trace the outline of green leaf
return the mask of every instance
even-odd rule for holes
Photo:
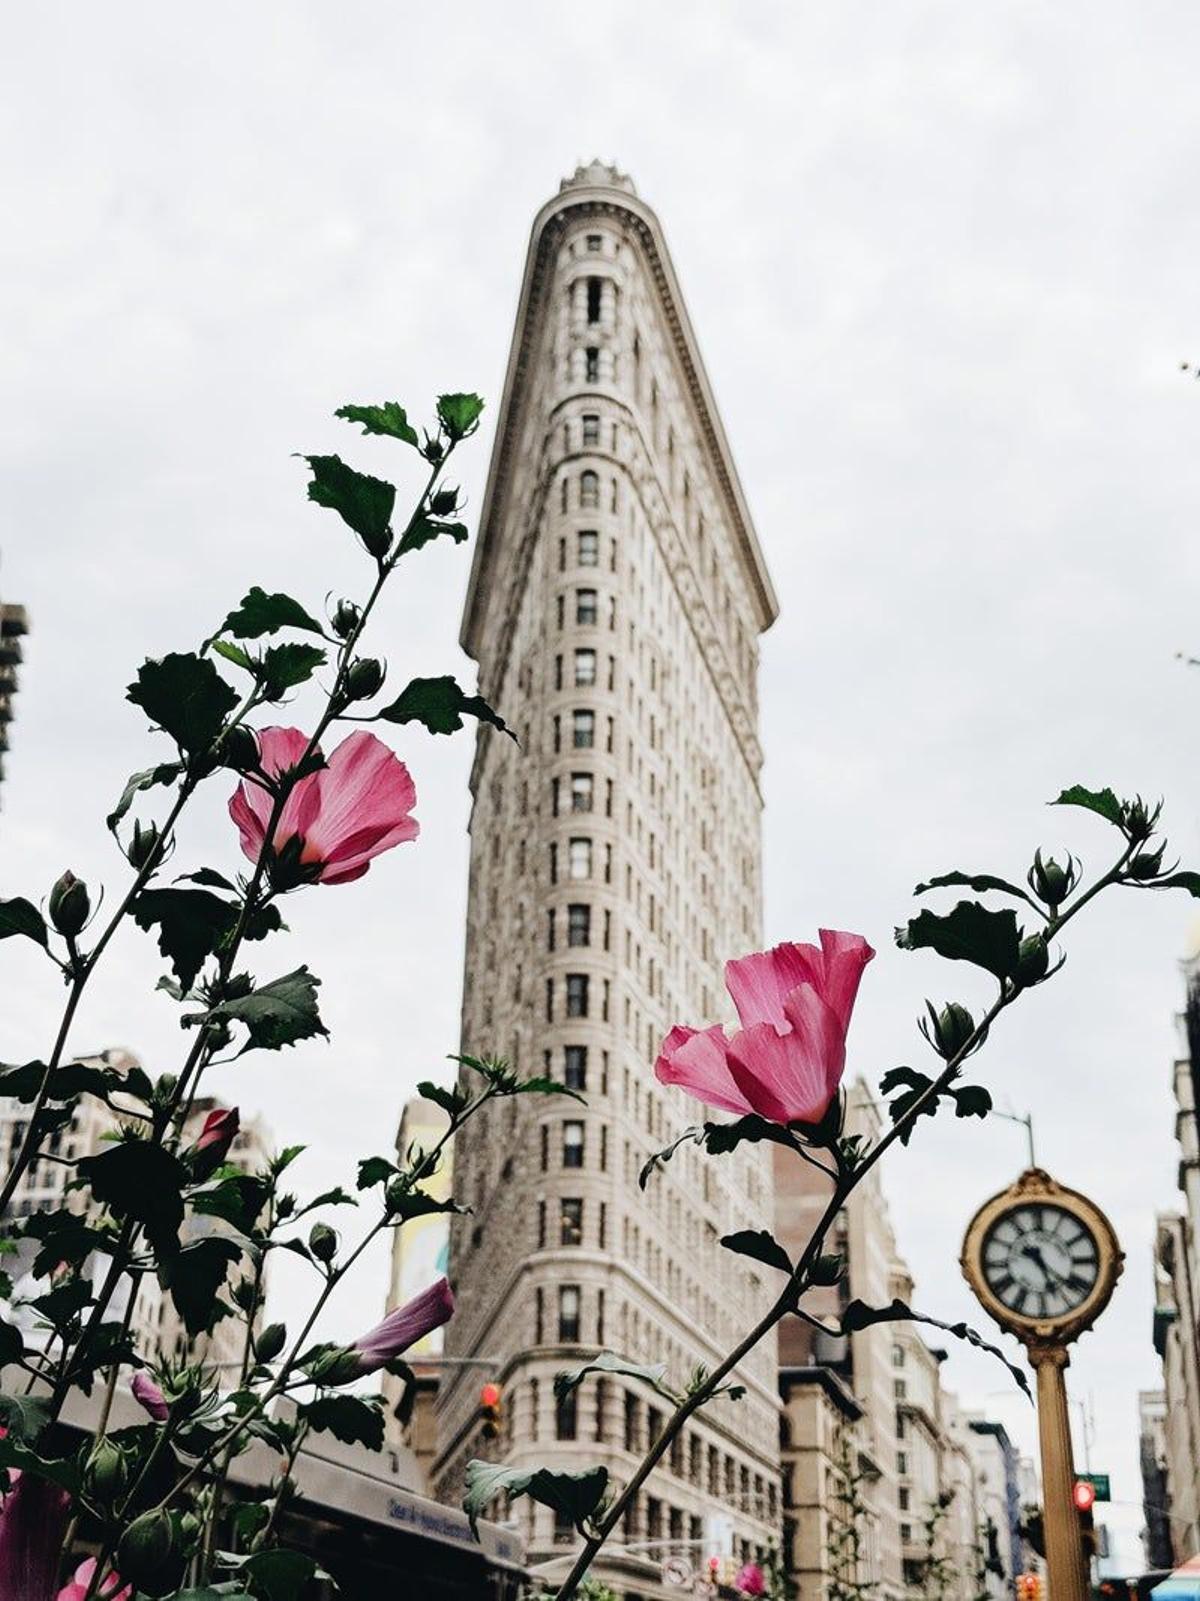
[[[932,879],[915,887],[914,894],[919,895],[940,887],[967,887],[978,893],[994,891],[1018,897],[1041,912],[1026,891],[1004,879],[990,875],[971,875],[955,871]]]
[[[577,1529],[595,1511],[605,1493],[608,1482],[608,1470],[602,1466],[574,1473],[555,1472],[545,1469],[524,1470],[475,1459],[466,1466],[466,1492],[463,1503],[474,1533],[483,1510],[494,1497],[504,1491],[512,1499],[524,1494],[564,1515]]]
[[[460,522],[441,519],[425,514],[418,514],[413,519],[401,538],[397,554],[402,555],[421,548],[439,537],[449,537],[456,543],[464,543],[468,537],[468,529]]]
[[[255,1048],[278,1049],[317,1035],[326,1036],[328,1032],[319,1018],[316,994],[320,982],[304,965],[293,972],[259,987],[246,996],[225,1001],[203,1015],[206,1020],[244,1023],[249,1032],[249,1039],[242,1052]]]
[[[256,676],[256,664],[254,659],[243,647],[232,642],[219,638],[212,640],[212,649],[218,654],[233,664]]]
[[[1095,812],[1118,827],[1122,827],[1124,812],[1121,802],[1110,788],[1097,791],[1091,791],[1082,786],[1076,785],[1064,790],[1051,804],[1076,806]]]
[[[228,614],[219,632],[232,634],[239,638],[258,638],[265,634],[273,634],[285,626],[323,634],[321,626],[298,601],[285,593],[266,593],[261,587],[253,586],[237,608]]]
[[[588,1375],[595,1373],[604,1375],[615,1374],[643,1380],[660,1393],[670,1397],[670,1392],[663,1387],[666,1370],[666,1365],[662,1363],[647,1365],[631,1362],[605,1351],[592,1360],[576,1368],[558,1372],[554,1379],[554,1394],[560,1399],[579,1386]]]
[[[24,1351],[23,1339],[19,1329],[6,1321],[0,1319],[0,1369],[12,1363],[19,1361]]]
[[[638,1181],[640,1190],[645,1190],[651,1174],[671,1160],[678,1148],[686,1143],[704,1144],[706,1130],[705,1126],[692,1126],[687,1128],[667,1147],[651,1155],[643,1165],[639,1173]]]
[[[77,1163],[77,1173],[88,1181],[95,1200],[108,1206],[116,1217],[141,1223],[160,1257],[177,1249],[179,1227],[183,1219],[182,1192],[188,1176],[181,1163],[161,1146],[129,1138]]]
[[[247,1581],[254,1595],[264,1601],[298,1601],[305,1588],[319,1572],[318,1565],[313,1558],[299,1552],[278,1548],[257,1552],[246,1560],[240,1570],[242,1578]]]
[[[587,1105],[586,1097],[577,1090],[568,1087],[563,1083],[547,1076],[537,1076],[517,1081],[503,1093],[515,1095],[529,1093],[545,1095],[568,1096],[583,1105]]]
[[[38,1096],[46,1070],[46,1064],[39,1061],[32,1061],[16,1066],[6,1066],[0,1070],[0,1094],[24,1102],[32,1101]]]
[[[297,687],[310,679],[316,670],[327,662],[326,652],[318,647],[298,642],[290,642],[268,648],[259,667],[259,674],[266,700],[274,702],[280,701],[289,689]]]
[[[357,1188],[361,1191],[389,1180],[399,1172],[396,1166],[386,1158],[376,1156],[361,1160],[358,1167]]]
[[[452,1119],[456,1118],[469,1103],[470,1098],[467,1093],[456,1086],[445,1088],[430,1081],[420,1081],[417,1086],[418,1095],[445,1110]]]
[[[386,1201],[389,1217],[398,1222],[403,1223],[420,1216],[443,1214],[461,1214],[465,1209],[456,1203],[452,1198],[438,1199],[422,1190],[409,1188],[405,1178],[398,1178],[387,1188]]]
[[[127,699],[145,711],[152,723],[170,735],[181,749],[190,753],[206,750],[222,730],[225,720],[238,703],[238,695],[218,674],[212,662],[193,653],[172,653],[159,660],[147,660],[139,671],[136,680],[127,690]]]
[[[956,1104],[956,1117],[963,1118],[972,1116],[985,1118],[992,1109],[992,1097],[985,1087],[977,1085],[968,1085],[951,1089],[949,1093],[953,1096]]]
[[[307,1420],[314,1430],[329,1432],[345,1444],[361,1444],[374,1452],[382,1449],[384,1438],[384,1421],[380,1398],[340,1394],[323,1397],[298,1409],[300,1417]]]
[[[767,1141],[793,1147],[795,1142],[786,1129],[753,1114],[748,1114],[729,1124],[704,1123],[704,1145],[708,1152],[715,1155],[731,1153],[743,1142],[757,1143]]]
[[[404,408],[395,402],[390,401],[376,405],[361,405],[347,404],[336,411],[334,416],[362,425],[365,434],[392,437],[414,446],[419,446],[419,435],[409,423]]]
[[[897,1123],[909,1113],[934,1082],[930,1077],[904,1065],[887,1070],[880,1082],[880,1093],[885,1096],[902,1087],[905,1091],[887,1104],[893,1123]],[[918,1116],[934,1116],[938,1108],[939,1098],[935,1097],[922,1107]],[[911,1126],[900,1135],[902,1144],[907,1145],[914,1131]]]
[[[229,1274],[231,1265],[243,1256],[243,1247],[230,1237],[212,1235],[186,1245],[164,1265],[162,1277],[188,1333],[193,1337],[210,1331],[228,1310],[218,1295]]]
[[[440,422],[452,440],[457,441],[468,436],[477,427],[485,403],[481,397],[472,393],[454,393],[438,396],[437,411]]]
[[[359,536],[368,552],[378,557],[385,554],[391,541],[391,522],[396,492],[392,484],[355,471],[335,456],[305,456],[313,476],[308,488],[309,499],[338,513],[351,529]]]
[[[106,818],[106,825],[112,832],[127,813],[137,793],[158,785],[172,784],[183,772],[183,764],[176,762],[162,764],[134,774],[128,779],[121,796],[116,805]]]
[[[1194,897],[1200,898],[1200,873],[1188,871],[1174,873],[1141,887],[1160,889],[1180,888],[1185,890]]]
[[[1002,980],[1015,980],[1020,960],[1020,933],[1013,909],[991,911],[976,902],[961,901],[946,916],[939,916],[927,910],[896,931],[896,944],[905,950],[928,948],[948,959],[964,960],[984,968]]]
[[[27,1469],[66,1488],[78,1488],[78,1477],[70,1461],[59,1463],[43,1461],[24,1448],[23,1442],[35,1443],[49,1422],[49,1398],[11,1393],[0,1393],[0,1423],[7,1432],[7,1437],[0,1436],[0,1466]]]
[[[44,948],[48,948],[47,928],[43,918],[34,905],[25,898],[19,897],[7,900],[0,900],[0,939],[16,936],[23,936],[33,940]]]
[[[793,1265],[786,1251],[767,1230],[747,1230],[736,1232],[721,1238],[720,1244],[735,1253],[743,1255],[790,1275],[793,1270]]]
[[[963,1321],[952,1324],[912,1310],[901,1300],[895,1299],[886,1307],[872,1307],[859,1300],[852,1300],[842,1314],[841,1324],[843,1333],[850,1334],[879,1323],[903,1321],[915,1321],[938,1328],[997,1358],[1005,1366],[1029,1399],[1033,1400],[1026,1374],[1008,1360],[1000,1349],[987,1341]]]
[[[199,1215],[218,1217],[243,1234],[249,1235],[262,1212],[270,1192],[270,1185],[266,1180],[255,1175],[234,1172],[211,1184],[191,1192],[187,1198],[192,1210]]]
[[[432,734],[449,734],[461,730],[463,714],[470,715],[516,738],[500,716],[478,695],[467,696],[453,677],[449,675],[435,678],[418,678],[411,681],[397,699],[378,713],[379,718],[398,724],[418,721]]]
[[[77,1278],[60,1283],[44,1294],[38,1296],[28,1303],[52,1326],[58,1330],[68,1329],[92,1301],[91,1284],[87,1279]]]
[[[237,924],[238,907],[205,889],[144,889],[133,904],[133,915],[138,926],[147,931],[157,926],[159,951],[170,963],[181,986],[186,990],[191,988],[208,958],[216,953]]]

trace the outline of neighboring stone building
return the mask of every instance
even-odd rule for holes
[[[1139,1441],[1145,1523],[1142,1535],[1146,1567],[1151,1571],[1168,1570],[1174,1565],[1170,1521],[1171,1513],[1170,1494],[1167,1479],[1167,1406],[1165,1391],[1140,1391],[1138,1397]]]
[[[757,637],[777,615],[774,597],[659,223],[625,176],[596,163],[577,172],[537,216],[530,243],[462,631],[484,695],[515,727],[520,744],[481,728],[474,769],[462,1049],[508,1056],[523,1072],[547,1072],[586,1095],[586,1104],[523,1095],[464,1129],[455,1152],[457,1198],[474,1209],[452,1227],[451,1267],[460,1309],[446,1330],[447,1356],[498,1358],[507,1429],[498,1443],[479,1438],[477,1370],[448,1367],[439,1401],[438,1493],[455,1501],[471,1456],[572,1469],[603,1462],[615,1487],[627,1481],[667,1407],[634,1379],[589,1380],[570,1404],[555,1406],[554,1374],[606,1348],[639,1362],[664,1361],[675,1385],[725,1353],[772,1292],[768,1272],[718,1246],[723,1233],[762,1225],[771,1208],[770,1159],[758,1145],[716,1160],[687,1147],[638,1191],[641,1164],[696,1119],[699,1107],[653,1080],[654,1056],[671,1025],[732,1019],[722,984],[723,960],[761,945]],[[665,1551],[740,1557],[763,1551],[778,1531],[778,1407],[774,1343],[766,1340],[740,1371],[746,1397],[706,1407],[647,1485],[599,1568],[618,1592],[656,1595]],[[569,1550],[576,1535],[525,1498],[512,1506],[536,1563]]]
[[[1197,1242],[1200,1238],[1200,1130],[1197,1125],[1198,1083],[1200,1079],[1200,958],[1182,964],[1187,987],[1185,1008],[1178,1018],[1179,1049],[1173,1070],[1179,1155],[1178,1180],[1184,1203],[1182,1211],[1158,1216],[1155,1245],[1155,1301],[1152,1339],[1162,1362],[1166,1409],[1162,1442],[1173,1557],[1176,1563],[1200,1552],[1200,1292]]]
[[[4,777],[4,755],[9,747],[8,729],[15,715],[15,699],[18,687],[18,668],[22,660],[21,638],[28,633],[28,619],[24,606],[0,603],[0,785]]]
[[[1003,1425],[977,1415],[967,1417],[968,1430],[967,1445],[974,1466],[976,1506],[985,1563],[988,1596],[1012,1597],[1014,1577],[1025,1571],[1021,1529],[1021,1502],[1018,1455]]]

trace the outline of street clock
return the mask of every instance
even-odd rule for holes
[[[1061,1185],[1039,1168],[1030,1168],[1008,1189],[983,1204],[969,1225],[962,1250],[961,1265],[971,1288],[991,1316],[1031,1348],[1036,1344],[1064,1345],[1092,1326],[1107,1304],[1123,1268],[1123,1257],[1113,1229],[1100,1209],[1078,1192]]]
[[[1030,1167],[1006,1190],[983,1203],[968,1226],[960,1258],[963,1272],[983,1308],[1004,1328],[1024,1343],[1037,1378],[1037,1403],[1042,1466],[1046,1552],[1053,1601],[1085,1601],[1091,1590],[1073,1495],[1075,1484],[1065,1377],[1071,1342],[1093,1325],[1110,1300],[1125,1260],[1111,1225],[1099,1208],[1078,1192],[1061,1185],[1042,1169]]]

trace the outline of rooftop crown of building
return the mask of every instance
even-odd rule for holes
[[[632,195],[637,193],[634,183],[628,175],[621,172],[614,163],[607,163],[596,159],[585,165],[579,164],[571,177],[562,179],[560,183],[560,192],[579,187],[604,187],[620,189]]]

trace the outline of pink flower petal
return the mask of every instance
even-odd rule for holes
[[[716,1025],[701,1032],[677,1025],[665,1039],[654,1068],[655,1076],[661,1083],[678,1086],[707,1104],[743,1115],[755,1110],[733,1078],[727,1059],[727,1043],[723,1029]]]
[[[755,953],[725,963],[725,982],[744,1029],[759,1023],[769,1023],[778,1028],[785,1028],[784,998],[801,983],[814,981],[816,970],[814,959],[819,963],[821,954],[814,946],[785,943],[763,953]]]
[[[359,1354],[358,1371],[360,1376],[373,1372],[400,1355],[428,1333],[446,1323],[454,1312],[455,1302],[447,1279],[443,1276],[427,1289],[391,1313],[378,1325],[354,1341],[353,1349]]]
[[[134,1397],[153,1420],[164,1423],[169,1415],[169,1408],[162,1390],[148,1375],[139,1370],[132,1378],[130,1388]]]

